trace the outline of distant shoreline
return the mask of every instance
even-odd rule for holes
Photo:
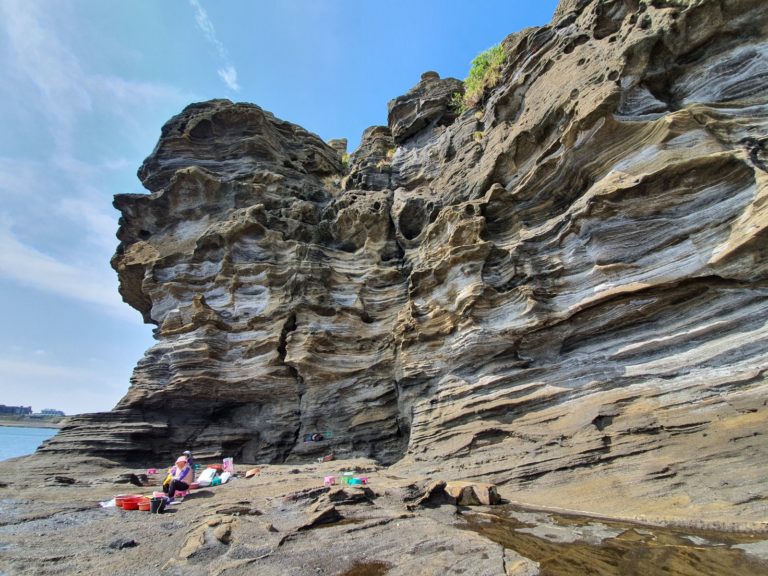
[[[19,420],[8,418],[0,418],[0,427],[12,427],[35,428],[42,428],[59,429],[63,426],[65,418],[57,421],[53,421],[41,419],[19,419]]]

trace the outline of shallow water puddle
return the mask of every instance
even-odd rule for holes
[[[691,529],[659,528],[620,522],[597,520],[592,518],[528,511],[512,507],[502,507],[494,514],[465,511],[462,515],[466,522],[466,528],[476,532],[541,564],[541,576],[679,576],[765,576],[768,572],[768,534],[728,533]]]

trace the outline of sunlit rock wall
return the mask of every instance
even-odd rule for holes
[[[156,326],[157,343],[138,364],[128,393],[113,413],[77,419],[43,450],[79,450],[137,460],[149,449],[162,456],[186,447],[214,456],[234,454],[241,461],[301,461],[335,451],[337,456],[366,455],[423,471],[492,478],[534,498],[577,498],[597,509],[602,495],[652,498],[664,505],[757,510],[767,448],[768,284],[768,184],[768,12],[763,1],[562,1],[550,26],[524,30],[504,40],[507,59],[500,81],[478,108],[460,113],[449,104],[460,83],[426,73],[414,89],[389,104],[389,127],[370,127],[344,170],[339,153],[314,136],[253,106],[216,100],[191,106],[166,124],[157,147],[139,171],[150,195],[117,195],[115,205],[122,213],[116,267],[124,299]],[[303,442],[314,431],[325,434],[324,442]]]

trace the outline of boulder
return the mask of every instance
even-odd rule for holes
[[[495,485],[491,484],[478,482],[452,481],[446,483],[444,488],[445,492],[455,499],[457,504],[462,506],[489,505],[499,504],[500,499]]]
[[[388,107],[388,125],[395,143],[398,144],[428,127],[440,124],[449,124],[455,119],[457,112],[452,106],[452,100],[455,94],[464,94],[463,82],[453,78],[441,79],[436,72],[425,72],[419,82],[407,93],[389,102]]]
[[[334,506],[328,506],[316,511],[314,511],[307,522],[296,529],[299,531],[303,531],[311,529],[323,524],[333,523],[344,519]]]

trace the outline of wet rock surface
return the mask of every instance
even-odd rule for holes
[[[155,150],[139,171],[149,194],[114,198],[122,215],[114,264],[124,299],[154,325],[157,342],[137,364],[128,393],[113,412],[73,418],[40,452],[61,458],[76,453],[120,463],[143,462],[149,453],[165,461],[189,447],[202,457],[234,456],[243,463],[308,463],[333,452],[337,458],[370,457],[402,477],[463,479],[497,484],[516,501],[644,520],[762,522],[766,512],[768,317],[768,171],[768,13],[762,0],[669,2],[565,0],[549,26],[515,33],[502,42],[507,58],[496,87],[486,92],[478,108],[456,115],[445,102],[455,83],[429,75],[390,106],[390,126],[369,128],[345,171],[341,150],[255,106],[219,100],[191,105],[167,123]],[[316,432],[322,442],[302,441]]]
[[[180,503],[171,505],[163,515],[98,506],[116,495],[111,473],[105,475],[102,461],[72,458],[68,472],[79,481],[74,486],[40,487],[48,466],[57,466],[55,459],[38,456],[5,461],[0,475],[9,485],[0,501],[0,573],[12,575],[96,574],[135,575],[155,574],[226,575],[253,574],[310,576],[318,574],[336,575],[389,574],[534,576],[538,574],[622,576],[631,575],[765,575],[768,526],[727,526],[741,531],[725,532],[689,527],[668,528],[510,506],[457,506],[454,501],[406,511],[414,484],[427,487],[447,484],[401,476],[384,469],[369,473],[370,486],[322,488],[322,478],[344,468],[372,466],[372,461],[341,461],[338,469],[326,463],[300,466],[265,465],[257,477],[244,479],[245,466],[238,470],[240,476],[221,486],[193,491]],[[329,522],[313,522],[335,506],[339,509]],[[508,500],[514,493],[502,489],[501,496]]]
[[[544,574],[567,576],[590,574],[601,576],[660,576],[665,574],[718,576],[726,574],[760,575],[768,568],[765,556],[766,533],[725,533],[687,528],[665,528],[515,508],[497,509],[492,512],[464,513],[465,528],[485,535],[504,546],[507,553],[505,560],[506,573],[521,576]]]

